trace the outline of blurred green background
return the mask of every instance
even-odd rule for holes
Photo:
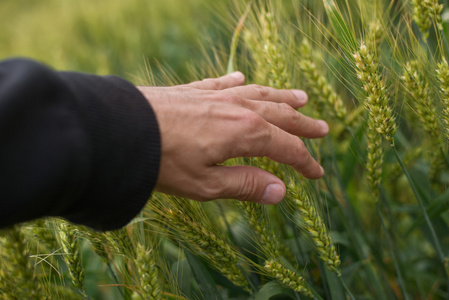
[[[135,82],[144,75],[145,60],[154,65],[156,61],[167,67],[183,81],[189,77],[187,63],[201,57],[200,45],[205,43],[206,37],[218,42],[230,38],[231,32],[225,32],[223,28],[233,28],[222,23],[229,21],[230,14],[226,8],[231,1],[191,0],[107,0],[45,0],[41,1],[27,0],[8,0],[0,2],[0,59],[21,56],[33,58],[60,70],[73,70],[101,74],[115,74]]]

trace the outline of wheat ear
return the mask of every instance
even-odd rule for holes
[[[280,263],[274,259],[270,259],[265,262],[264,268],[269,276],[277,279],[281,284],[298,292],[308,296],[313,298],[313,296],[304,279],[304,278],[297,273],[293,271],[286,268]]]
[[[329,111],[332,116],[346,125],[351,125],[347,122],[349,120],[346,108],[341,98],[335,91],[323,74],[318,68],[315,60],[312,54],[312,48],[308,40],[304,39],[301,44],[300,51],[301,55],[299,61],[299,67],[306,79],[310,90],[311,96],[315,96],[318,101],[328,107],[323,111]]]
[[[0,240],[0,257],[1,261],[0,274],[0,298],[9,299],[43,299],[41,286],[35,277],[33,269],[29,262],[29,256],[27,243],[19,225],[17,225],[9,229],[3,230]]]
[[[60,243],[64,252],[64,261],[66,262],[70,275],[73,286],[79,291],[82,296],[87,297],[87,295],[84,284],[84,270],[82,265],[81,256],[81,250],[79,242],[78,233],[78,229],[74,226],[64,221],[60,221],[58,234]]]
[[[162,299],[161,295],[160,278],[160,274],[157,266],[155,263],[154,258],[155,254],[153,250],[147,246],[139,243],[136,247],[136,262],[138,277],[139,275],[140,294],[143,299],[153,300],[157,300]]]
[[[280,257],[280,244],[279,240],[274,232],[273,228],[270,227],[265,210],[264,205],[257,203],[241,201],[235,203],[243,210],[245,218],[253,230],[260,241],[263,251],[267,257],[272,257],[276,258]]]
[[[374,54],[367,47],[363,42],[358,50],[353,56],[356,63],[356,71],[359,78],[366,93],[366,97],[364,102],[365,106],[369,112],[367,134],[367,146],[368,150],[367,161],[368,180],[373,194],[373,198],[377,201],[378,197],[378,190],[381,179],[383,160],[382,136],[394,146],[394,140],[393,136],[397,128],[392,110],[389,105],[389,99],[386,92],[386,87],[379,73],[379,67]]]
[[[323,220],[319,214],[309,195],[303,186],[303,183],[295,184],[290,182],[288,192],[288,199],[294,209],[299,215],[301,219],[297,222],[298,226],[306,232],[311,239],[318,253],[321,260],[327,265],[328,269],[340,276],[341,274],[339,267],[341,262],[338,254]]]
[[[438,113],[432,99],[429,84],[419,70],[418,61],[414,60],[406,63],[402,79],[407,92],[411,95],[411,105],[413,110],[417,115],[426,133],[436,140],[436,144],[440,144],[442,142],[440,128],[438,124]]]
[[[392,109],[389,105],[389,98],[386,90],[386,86],[380,75],[379,67],[374,52],[368,48],[364,43],[361,43],[359,50],[352,56],[355,58],[357,75],[360,80],[367,95],[364,103],[369,111],[369,117],[373,120],[372,125],[374,129],[388,141],[392,144],[394,144],[394,140],[393,136],[397,130],[397,126],[395,122],[395,118]]]
[[[158,207],[155,206],[153,211],[157,214],[160,222],[177,232],[176,238],[181,240],[182,244],[188,247],[197,254],[203,257],[209,261],[213,267],[219,271],[232,282],[237,286],[243,287],[244,289],[249,290],[249,284],[240,266],[237,251],[232,248],[226,240],[216,235],[205,223],[199,223],[183,209],[178,208],[176,204],[169,207],[162,205]],[[177,198],[173,203],[185,203],[190,200],[179,201]]]
[[[290,87],[289,77],[287,69],[287,63],[285,55],[287,52],[282,44],[279,36],[279,32],[274,15],[271,12],[261,11],[260,22],[262,34],[262,38],[264,43],[263,47],[267,66],[269,78],[268,82],[270,86],[280,89],[286,89]]]
[[[437,75],[440,85],[441,100],[442,112],[444,127],[443,133],[447,141],[449,141],[449,65],[446,59],[442,59],[444,60],[438,64]]]
[[[412,0],[413,11],[412,14],[413,19],[418,26],[422,34],[424,39],[428,39],[429,31],[433,21],[439,30],[443,30],[442,19],[441,15],[443,10],[443,5],[439,4],[439,0]]]

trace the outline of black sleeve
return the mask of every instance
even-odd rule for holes
[[[144,97],[133,85],[118,77],[112,76],[104,77],[72,72],[57,72],[33,61],[22,59],[12,59],[0,62],[0,227],[44,216],[61,216],[73,222],[86,225],[99,230],[112,230],[126,225],[145,205],[157,180],[160,156],[160,135],[154,112]]]

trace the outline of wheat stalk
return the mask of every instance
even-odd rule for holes
[[[366,97],[364,102],[365,106],[369,112],[367,133],[367,146],[368,150],[367,163],[366,167],[368,172],[368,178],[374,198],[377,202],[378,190],[381,179],[383,159],[382,136],[394,146],[394,140],[393,136],[397,129],[395,122],[395,118],[389,104],[389,99],[386,92],[386,87],[379,73],[379,67],[374,54],[370,51],[366,45],[362,42],[360,48],[353,56],[356,63],[356,71],[359,78],[366,93]]]
[[[292,183],[289,184],[288,195],[289,204],[291,204],[295,212],[297,212],[301,218],[297,223],[299,227],[305,231],[311,239],[318,253],[321,260],[326,264],[328,268],[339,276],[341,275],[339,268],[341,262],[338,254],[326,227],[325,224],[308,194],[303,186],[304,182],[298,184]]]
[[[417,60],[407,62],[404,71],[402,78],[405,87],[412,100],[411,105],[419,120],[423,129],[431,138],[431,145],[437,149],[444,144],[444,130],[441,129],[439,122],[439,116],[429,85],[429,83],[422,74]],[[440,151],[434,151],[430,153],[430,164],[429,175],[432,180],[435,180],[441,172],[445,163]],[[445,73],[440,69],[436,72],[441,71],[440,74]],[[445,113],[443,109],[443,115]]]
[[[153,202],[153,211],[156,215],[161,223],[167,226],[177,233],[175,238],[179,239],[183,245],[188,247],[197,254],[205,258],[216,269],[237,286],[243,287],[244,289],[249,290],[249,284],[240,266],[239,257],[238,252],[230,246],[228,242],[214,233],[211,226],[208,226],[207,221],[200,217],[201,213],[197,211],[200,207],[189,207],[189,200],[172,197],[167,197],[168,201],[172,203],[168,206],[161,203],[155,203],[157,199]],[[202,219],[201,224],[195,220],[200,218]],[[180,203],[183,203],[182,209]],[[196,218],[192,215],[195,214]]]
[[[121,255],[126,259],[128,259],[135,256],[135,249],[127,228],[127,227],[112,231],[107,231],[104,235],[109,245],[113,248],[115,252]],[[98,243],[97,246],[101,246]]]
[[[389,98],[387,95],[386,86],[379,73],[379,66],[376,60],[375,54],[362,42],[358,51],[353,56],[356,63],[356,69],[358,77],[362,83],[364,89],[367,95],[364,103],[369,112],[369,116],[373,121],[371,124],[375,130],[393,145],[394,144],[394,140],[393,136],[397,129],[393,112],[389,104]]]
[[[91,230],[88,228],[82,228],[85,229],[81,231],[81,234],[90,242],[92,246],[92,250],[106,263],[109,263],[110,260],[108,252],[105,245],[108,245],[108,240],[106,236],[105,238],[105,233],[95,232]]]
[[[149,248],[149,246],[138,243],[136,247],[136,256],[135,263],[137,267],[137,271],[139,278],[140,292],[140,296],[144,299],[155,300],[162,299],[161,295],[161,291],[160,282],[161,282],[160,273],[157,266],[155,262],[155,253],[153,249]]]
[[[63,256],[68,268],[72,283],[75,288],[79,291],[82,296],[87,297],[87,295],[84,284],[84,271],[81,260],[81,249],[79,244],[78,229],[74,226],[66,222],[61,220],[59,226],[59,240],[63,250],[64,256]]]
[[[274,15],[270,12],[262,11],[260,17],[260,21],[263,44],[263,49],[268,71],[268,84],[273,87],[280,89],[286,89],[290,87],[289,77],[287,69],[287,63],[285,55],[287,52],[285,48],[282,44],[279,36],[279,32]]]
[[[439,80],[440,86],[442,112],[444,127],[443,133],[447,141],[449,141],[449,65],[446,59],[443,59],[441,63],[438,64],[437,72],[437,76]]]
[[[53,224],[54,220],[43,219],[39,219],[32,222],[29,227],[33,238],[39,240],[39,245],[43,245],[46,250],[53,250],[58,248],[58,243],[56,238]]]
[[[28,249],[28,242],[25,238],[19,225],[17,225],[9,229],[4,230],[0,239],[0,257],[1,261],[0,274],[0,297],[6,299],[45,299],[42,295],[42,289],[34,274],[33,268],[31,268]]]
[[[346,125],[350,125],[346,108],[340,96],[335,91],[323,74],[323,72],[319,70],[312,54],[313,49],[308,41],[304,39],[300,47],[299,67],[303,74],[307,80],[311,96],[315,96],[319,103],[326,105],[326,109],[321,109],[319,110],[328,112],[335,118]]]
[[[236,204],[243,210],[245,218],[250,226],[253,230],[260,241],[261,247],[267,256],[276,258],[280,257],[280,244],[279,240],[272,227],[271,227],[266,214],[264,205],[257,203],[242,201]]]
[[[268,80],[267,75],[269,72],[268,66],[266,62],[265,57],[263,46],[258,38],[253,31],[249,30],[244,30],[243,38],[246,46],[248,49],[253,60],[255,65],[253,68],[253,81],[261,85],[268,85]]]
[[[265,261],[264,270],[266,270],[267,274],[272,277],[277,279],[283,285],[305,295],[311,297],[313,296],[304,279],[302,276],[295,272],[286,268],[279,262],[274,259],[270,259]]]
[[[439,30],[443,30],[442,19],[441,14],[443,10],[443,4],[439,4],[439,0],[412,0],[413,11],[412,14],[413,19],[418,26],[422,34],[424,39],[427,39],[429,35],[429,30],[431,26],[433,21]]]
[[[412,102],[411,105],[413,110],[417,115],[426,133],[435,139],[437,144],[442,143],[440,128],[438,124],[438,113],[435,104],[432,100],[431,92],[429,86],[429,84],[419,70],[418,61],[414,60],[406,63],[403,76],[401,77],[404,83],[407,93],[410,94]]]

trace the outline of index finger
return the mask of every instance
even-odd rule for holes
[[[316,179],[324,176],[324,171],[320,164],[315,160],[307,149],[303,141],[298,137],[288,133],[277,127],[267,122],[257,115],[248,121],[235,138],[235,143],[228,145],[229,149],[229,157],[225,159],[239,157],[261,157],[265,156],[277,162],[290,165],[297,171],[307,178]]]
[[[262,86],[253,84],[249,84],[251,85],[240,86],[229,88],[226,90],[241,97],[251,100],[267,101],[279,103],[286,103],[295,108],[299,108],[303,106],[307,103],[308,99],[307,95],[304,91],[300,90],[295,90],[277,89],[270,87]]]
[[[183,86],[199,89],[206,90],[221,90],[238,86],[243,84],[245,80],[243,73],[237,71],[237,72],[232,73],[222,76],[218,78],[210,78],[204,79],[200,81],[196,81]]]

